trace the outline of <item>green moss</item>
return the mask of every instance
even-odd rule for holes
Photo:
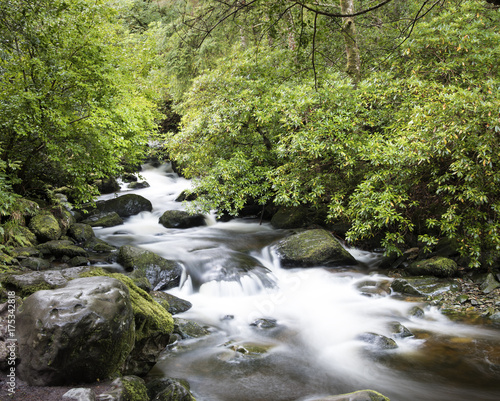
[[[147,389],[143,381],[138,378],[132,377],[123,377],[122,382],[125,390],[124,399],[126,401],[141,401],[150,400],[147,393]]]
[[[455,276],[458,270],[457,265],[453,260],[443,257],[433,257],[433,258],[421,261],[418,261],[411,264],[404,270],[411,275],[429,275],[442,278]]]
[[[129,289],[130,297],[134,313],[136,333],[136,342],[150,336],[155,333],[160,333],[169,334],[173,332],[174,324],[172,316],[147,293],[136,285],[131,278],[119,273],[109,273],[100,268],[97,268],[91,271],[81,274],[80,277],[106,276],[116,278],[125,284]]]

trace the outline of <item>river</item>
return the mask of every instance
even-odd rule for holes
[[[207,216],[208,226],[181,230],[165,228],[157,222],[164,210],[185,208],[183,204],[175,201],[178,195],[192,184],[174,173],[167,164],[159,168],[145,166],[141,174],[151,187],[130,191],[123,183],[122,193],[138,193],[153,203],[153,211],[129,217],[122,226],[95,229],[97,236],[116,246],[130,244],[152,251],[166,258],[180,261],[186,270],[181,286],[167,292],[192,302],[193,308],[177,317],[193,320],[210,328],[211,334],[201,338],[180,341],[165,351],[150,374],[187,379],[198,401],[306,400],[325,395],[333,395],[364,389],[376,390],[395,401],[498,401],[500,397],[500,331],[489,327],[464,324],[451,321],[434,308],[419,302],[405,300],[390,291],[390,278],[376,268],[380,255],[348,249],[359,262],[359,266],[333,269],[317,268],[282,269],[271,244],[290,233],[258,221],[239,219],[219,223],[211,216]],[[396,340],[397,348],[382,350],[362,340],[364,333],[376,333]],[[395,336],[392,329],[394,322],[400,323],[415,335],[406,337]],[[416,305],[426,313],[420,317],[411,313]]]

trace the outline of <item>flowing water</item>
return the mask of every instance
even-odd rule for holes
[[[186,270],[181,286],[168,292],[191,302],[194,307],[179,316],[209,327],[212,334],[201,338],[180,341],[164,352],[151,374],[187,379],[198,401],[308,400],[318,396],[339,394],[364,389],[378,390],[393,401],[477,401],[500,400],[500,331],[488,327],[467,325],[450,321],[436,310],[420,303],[405,301],[391,294],[389,277],[377,271],[378,255],[350,249],[360,266],[334,269],[317,268],[282,269],[271,244],[290,233],[252,220],[215,221],[214,217],[207,216],[208,226],[188,229],[167,229],[157,222],[164,210],[184,208],[175,198],[191,183],[172,172],[168,166],[154,168],[146,166],[141,174],[152,187],[131,191],[124,184],[121,192],[134,192],[147,198],[153,203],[153,211],[129,217],[122,226],[94,230],[99,237],[117,246],[129,244],[150,250],[166,258],[180,261]],[[367,332],[394,338],[398,348],[382,349],[363,340]],[[415,335],[407,337],[393,335],[394,322],[400,323]],[[426,313],[419,317],[411,312],[417,305]]]

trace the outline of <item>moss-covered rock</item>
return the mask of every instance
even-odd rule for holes
[[[492,273],[490,273],[486,275],[486,276],[480,287],[483,292],[483,293],[487,294],[491,293],[495,289],[500,287],[500,284],[496,279]]]
[[[20,265],[23,267],[30,269],[30,270],[39,271],[47,270],[51,268],[51,264],[48,260],[36,257],[28,257],[21,260],[20,261]]]
[[[456,262],[450,259],[443,257],[433,257],[433,258],[415,262],[411,263],[405,270],[408,274],[418,276],[423,276],[428,275],[432,276],[445,278],[446,277],[453,277],[457,275],[458,269]]]
[[[123,219],[115,212],[104,212],[100,213],[93,214],[83,220],[82,219],[82,223],[90,225],[92,227],[111,227],[123,224]]]
[[[165,347],[168,343],[170,335],[173,331],[174,327],[172,316],[147,293],[134,284],[131,278],[119,273],[110,273],[106,272],[100,268],[94,268],[93,270],[83,273],[81,277],[104,276],[112,277],[121,281],[128,287],[133,310],[136,330],[135,344],[134,348],[125,362],[122,371],[126,374],[135,374],[142,376],[148,373],[148,372],[156,362],[159,354]]]
[[[117,248],[96,237],[94,237],[89,240],[83,244],[83,248],[91,252],[102,253],[108,253],[113,252],[117,250]]]
[[[156,378],[147,383],[148,394],[151,401],[196,401],[194,397],[191,393],[189,383],[183,380],[168,378]]]
[[[379,393],[375,391],[371,390],[361,390],[350,393],[332,396],[316,398],[309,401],[390,401],[390,399]]]
[[[180,318],[174,318],[174,332],[184,339],[189,338],[197,338],[205,336],[211,333],[208,330],[197,323],[192,321]]]
[[[78,243],[84,243],[95,237],[95,234],[91,226],[83,223],[75,223],[70,226],[68,231],[68,235],[72,238]]]
[[[342,246],[328,231],[321,229],[314,229],[301,232],[288,237],[278,242],[275,249],[281,258],[282,266],[286,267],[330,266],[353,265],[357,263],[354,257],[347,251]]]
[[[131,276],[138,279],[146,277],[154,290],[162,290],[172,288],[178,286],[183,270],[181,265],[177,262],[165,259],[150,251],[132,246],[126,245],[119,248],[118,263],[122,264],[125,269],[133,272]]]
[[[128,217],[139,213],[145,211],[152,211],[152,206],[151,202],[147,199],[139,195],[135,194],[126,194],[115,198],[104,201],[100,201],[96,203],[97,212],[100,213],[116,212],[120,217]]]
[[[130,401],[146,401],[150,400],[144,380],[142,378],[132,375],[130,375],[115,379],[112,383],[112,388],[108,391],[99,395],[99,399],[103,400]]]
[[[194,227],[199,226],[204,226],[207,224],[204,216],[200,214],[191,214],[185,211],[177,210],[168,210],[163,213],[159,220],[160,224],[167,228],[175,228],[182,229]]]
[[[39,245],[36,247],[45,255],[49,254],[58,258],[65,256],[72,258],[78,256],[88,257],[88,253],[84,249],[80,247],[75,245],[72,241],[68,240],[52,240]]]
[[[135,181],[137,182],[133,182],[129,183],[128,188],[131,189],[141,189],[150,187],[150,185],[149,183],[145,181],[140,181],[142,182]]]
[[[429,276],[415,276],[417,277],[396,278],[391,284],[391,289],[396,292],[403,294],[421,296],[434,296],[448,291],[452,291],[456,288],[459,288],[460,283],[455,279],[446,279]]]
[[[59,239],[62,234],[62,230],[57,219],[49,212],[44,212],[37,215],[32,218],[29,224],[29,228],[35,235],[39,242],[44,242]]]
[[[173,315],[181,313],[189,310],[192,306],[191,302],[188,301],[167,293],[159,291],[152,291],[150,294],[158,303],[164,307],[167,311]]]

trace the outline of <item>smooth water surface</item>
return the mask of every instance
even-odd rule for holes
[[[207,215],[207,226],[181,230],[164,228],[157,222],[164,210],[185,208],[176,198],[191,183],[172,172],[168,166],[154,168],[146,166],[141,174],[152,187],[133,191],[149,199],[153,204],[153,211],[128,218],[124,225],[94,230],[99,237],[117,246],[129,244],[150,250],[166,258],[181,261],[186,273],[181,286],[168,292],[192,302],[193,308],[179,316],[208,326],[212,334],[202,338],[180,341],[165,351],[151,374],[187,379],[198,401],[291,400],[305,400],[323,395],[333,395],[364,389],[377,390],[395,401],[487,401],[500,400],[500,332],[491,328],[454,323],[423,303],[407,302],[391,295],[391,279],[377,270],[378,255],[350,249],[360,266],[332,269],[316,268],[282,269],[272,244],[290,233],[252,220],[234,220],[222,223]],[[385,336],[396,340],[397,348],[383,349],[362,339],[367,332]],[[409,337],[396,336],[392,328],[397,321],[415,334]],[[412,317],[411,309],[418,305],[426,311],[424,317]],[[121,192],[128,193],[125,183]]]

